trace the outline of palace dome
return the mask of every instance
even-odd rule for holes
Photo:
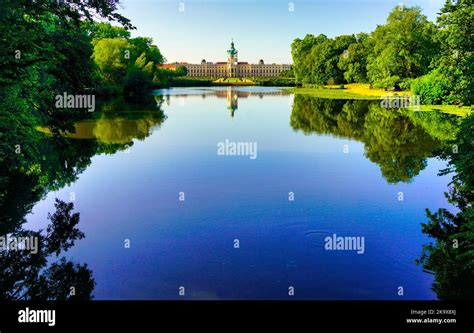
[[[239,52],[235,49],[234,44],[234,43],[232,40],[231,44],[231,48],[226,52],[230,55],[235,55]]]

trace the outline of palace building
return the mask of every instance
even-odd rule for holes
[[[187,68],[187,76],[194,77],[228,78],[264,77],[279,76],[282,71],[290,70],[290,64],[264,64],[264,60],[260,60],[258,64],[251,64],[247,62],[238,62],[238,52],[235,48],[233,40],[230,48],[227,52],[227,62],[207,62],[203,59],[200,64],[178,63],[161,65],[164,68],[171,69],[175,69],[180,66],[183,66]]]

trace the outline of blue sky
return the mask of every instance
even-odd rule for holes
[[[331,37],[338,35],[372,31],[379,24],[383,24],[388,14],[397,4],[402,3],[407,6],[420,6],[429,19],[433,21],[445,0],[416,0],[410,1],[374,0],[203,0],[122,0],[122,8],[119,12],[130,19],[138,29],[132,32],[132,36],[151,36],[169,62],[180,61],[196,63],[203,59],[214,62],[226,60],[226,52],[232,37],[239,52],[239,60],[254,63],[261,59],[268,63],[291,63],[290,43],[297,37],[301,38],[308,34],[316,34],[323,33]],[[290,3],[294,3],[294,11],[289,11]],[[184,3],[184,11],[180,11],[180,3]]]

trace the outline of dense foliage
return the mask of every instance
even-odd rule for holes
[[[150,62],[159,63],[164,59],[149,38],[130,39],[129,30],[133,28],[128,19],[116,13],[118,0],[100,0],[81,2],[70,0],[55,1],[47,0],[1,0],[0,5],[0,224],[0,237],[35,237],[39,239],[40,251],[34,255],[28,251],[0,251],[0,268],[2,275],[0,282],[0,299],[33,299],[40,300],[61,299],[90,299],[95,284],[90,269],[84,264],[74,263],[58,256],[73,246],[75,241],[85,236],[77,227],[80,213],[72,213],[73,204],[60,201],[55,202],[56,211],[49,215],[50,224],[45,230],[36,232],[23,229],[25,217],[36,203],[49,192],[59,189],[76,180],[79,174],[87,168],[95,154],[116,152],[127,147],[131,140],[129,135],[126,140],[117,140],[117,134],[107,142],[92,140],[70,140],[58,134],[73,129],[72,122],[86,115],[86,110],[57,107],[55,97],[64,93],[73,95],[94,94],[104,86],[104,73],[116,78],[116,73],[104,72],[93,58],[96,42],[105,39],[119,39],[130,45],[131,54],[130,61],[121,73],[125,75],[131,72],[130,68],[147,73]],[[162,113],[154,113],[144,124],[137,122],[142,132],[164,119]],[[115,27],[105,23],[96,23],[92,19],[99,17],[120,23],[123,27]],[[106,50],[102,47],[103,59],[116,48]],[[102,126],[95,132],[104,136],[107,131]],[[112,59],[113,64],[120,63],[120,59]],[[48,128],[48,135],[39,129]],[[70,286],[75,286],[75,291],[71,293]],[[126,82],[124,78],[118,78],[121,83]],[[153,107],[159,110],[154,100]]]
[[[474,11],[473,0],[447,0],[437,19],[437,24],[427,20],[418,7],[397,6],[389,15],[385,24],[379,26],[370,34],[362,33],[350,36],[345,35],[329,38],[322,34],[318,36],[307,35],[302,39],[296,38],[291,46],[296,81],[304,85],[324,85],[369,82],[374,88],[396,89],[412,89],[415,94],[420,95],[422,104],[460,104],[469,105],[473,104],[473,31]]]

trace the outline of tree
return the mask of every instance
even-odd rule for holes
[[[141,95],[149,89],[151,85],[154,75],[156,67],[153,61],[147,61],[146,55],[144,51],[140,56],[136,59],[135,64],[128,69],[127,74],[124,81],[124,92],[127,97],[131,98],[135,98]]]
[[[297,82],[302,83],[309,83],[313,80],[311,80],[310,66],[311,60],[309,56],[311,51],[313,47],[318,45],[322,43],[327,40],[326,36],[322,34],[316,37],[308,33],[302,40],[298,38],[294,40],[291,46],[291,50],[293,61],[294,71]]]
[[[0,83],[18,81],[18,77],[26,77],[30,75],[26,72],[35,66],[44,68],[50,59],[59,54],[54,51],[59,41],[47,38],[50,31],[60,30],[69,31],[78,29],[81,20],[92,21],[95,15],[112,21],[116,21],[130,29],[134,28],[126,18],[116,12],[119,0],[99,0],[82,2],[78,5],[76,0],[64,0],[60,1],[40,0],[33,1],[17,0],[1,0],[0,5],[0,32],[2,37],[0,41],[0,48],[5,51],[0,54]],[[29,50],[21,55],[16,51]],[[78,69],[77,73],[82,72]]]
[[[154,62],[156,65],[165,63],[165,59],[156,45],[153,44],[153,39],[146,37],[137,37],[129,40],[129,41],[134,47],[132,55],[132,59],[136,59],[139,56],[144,52],[147,60]]]
[[[187,68],[184,66],[178,66],[176,69],[176,76],[186,76],[187,74]]]
[[[65,92],[69,94],[84,94],[93,87],[94,72],[91,58],[92,46],[86,31],[81,29],[81,23],[99,17],[118,22],[129,29],[133,28],[128,19],[116,13],[118,0],[101,0],[80,2],[73,0],[56,1],[44,0],[31,1],[21,0],[2,0],[0,4],[0,46],[0,91],[7,96],[16,96],[8,101],[16,100],[17,106],[7,105],[0,99],[0,112],[7,112],[6,107],[14,109],[21,107],[30,118],[50,126],[55,131],[69,128],[71,119],[79,114],[78,110],[55,108],[54,97]]]
[[[132,49],[135,47],[127,40],[119,38],[105,38],[100,40],[95,44],[94,49],[93,58],[98,67],[105,82],[114,85],[121,85],[125,77],[129,64],[134,60],[130,60]]]
[[[319,35],[317,38],[312,35],[307,35],[303,40],[297,39],[292,43],[292,52],[295,76],[298,82],[305,83],[322,85],[327,84],[335,84],[344,82],[343,72],[339,69],[337,65],[340,55],[348,48],[351,43],[355,42],[355,36],[339,36],[333,39],[329,39],[324,35]]]
[[[356,37],[356,42],[350,44],[348,48],[340,55],[338,64],[338,68],[343,71],[344,79],[349,83],[358,83],[367,82],[367,58],[371,48],[370,43],[370,36],[365,33],[359,33]]]
[[[474,14],[474,4],[473,0],[463,0],[451,1],[447,0],[441,10],[437,20],[439,28],[436,37],[437,41],[441,44],[441,56],[439,62],[439,72],[448,80],[448,85],[452,87],[447,100],[459,104],[470,105],[474,104],[474,80],[472,79],[474,75],[474,32],[473,28]]]
[[[106,38],[118,38],[129,39],[131,34],[126,28],[118,26],[113,26],[109,23],[101,22],[97,22],[83,21],[81,27],[84,31],[85,30],[90,37],[93,41],[94,45],[98,40]]]
[[[367,67],[369,80],[375,87],[382,88],[397,88],[404,80],[417,77],[428,72],[429,66],[436,55],[437,45],[434,39],[436,29],[433,23],[429,22],[425,16],[421,14],[421,9],[417,7],[397,7],[389,14],[386,25],[379,25],[372,34],[373,42],[373,51],[369,54]]]
[[[453,90],[454,83],[444,74],[441,69],[435,69],[429,73],[413,80],[411,83],[411,90],[413,94],[420,97],[420,103],[425,104],[433,105],[440,104],[452,104],[455,102],[459,102],[451,93]]]

